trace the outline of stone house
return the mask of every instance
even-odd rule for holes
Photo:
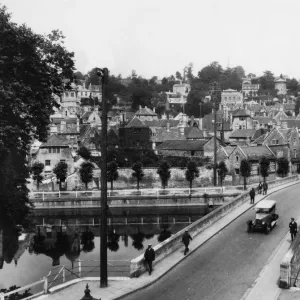
[[[172,140],[166,141],[161,144],[157,147],[158,154],[164,156],[172,156],[195,157],[208,157],[212,158],[214,154],[214,137],[208,139],[198,140],[189,140],[185,139],[179,140]],[[216,144],[218,149],[220,145],[218,138]]]
[[[250,144],[251,141],[255,139],[254,136],[256,132],[256,130],[254,129],[240,129],[242,130],[237,130],[233,131],[229,138],[231,144],[239,145],[243,145]]]
[[[271,149],[267,146],[263,145],[264,146],[238,146],[233,150],[229,156],[227,164],[229,173],[233,176],[233,184],[243,184],[244,180],[240,173],[240,165],[242,160],[245,159],[249,160],[251,164],[251,176],[247,180],[248,183],[258,182],[261,180],[259,172],[259,163],[260,159],[264,156],[270,160],[270,164],[269,175],[268,180],[272,180],[275,179],[276,163],[276,157]]]
[[[45,166],[44,170],[45,174],[51,174],[53,169],[58,162],[63,161],[68,164],[68,172],[69,174],[73,172],[73,161],[72,150],[70,147],[70,141],[62,138],[55,134],[53,134],[48,138],[47,142],[43,143],[40,147],[36,156],[36,161],[42,162]]]
[[[135,116],[139,118],[142,121],[149,121],[156,120],[158,119],[158,115],[155,112],[155,108],[153,111],[149,108],[146,106],[143,108],[140,106],[139,110],[135,113]]]
[[[254,128],[253,123],[253,119],[250,114],[243,109],[239,109],[233,113],[232,116],[232,128],[233,130],[244,129],[252,129]]]
[[[287,124],[283,123],[281,128],[274,128],[265,138],[262,145],[266,145],[270,148],[277,158],[283,157],[287,158],[290,164],[290,172],[300,172],[300,141],[299,137],[298,130],[294,128],[287,128]]]
[[[124,127],[120,128],[119,129],[119,139],[121,147],[127,149],[141,149],[139,150],[147,149],[151,149],[152,145],[151,140],[152,133],[151,129],[147,126],[136,116],[130,121],[130,123]]]

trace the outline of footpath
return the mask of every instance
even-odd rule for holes
[[[109,278],[107,288],[100,288],[99,278],[86,278],[78,279],[50,289],[50,294],[40,296],[35,299],[47,299],[51,300],[62,299],[69,300],[80,299],[84,296],[84,292],[87,282],[93,297],[97,299],[106,300],[120,299],[125,296],[134,293],[135,291],[143,289],[153,284],[171,270],[193,252],[240,216],[253,207],[254,205],[248,203],[251,201],[247,201],[238,207],[207,228],[202,232],[193,238],[192,250],[185,256],[183,254],[183,247],[173,252],[161,261],[153,268],[153,272],[151,276],[147,273],[143,274],[137,278]],[[280,272],[279,271],[280,262],[290,246],[290,241],[287,234],[278,247],[275,249],[266,265],[252,286],[243,296],[242,300],[275,300],[280,296],[279,300],[299,299],[299,293],[297,298],[282,298],[281,291],[277,284]],[[269,189],[267,196],[257,195],[255,198],[255,204],[270,195],[280,190],[299,183],[299,180]]]

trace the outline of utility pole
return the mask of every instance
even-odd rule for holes
[[[107,101],[105,91],[106,93],[106,86],[108,82],[108,71],[107,67],[102,69],[98,69],[97,72],[98,77],[101,78],[102,88],[102,114],[101,118],[102,124],[101,136],[102,134],[101,153],[101,213],[100,232],[101,236],[100,257],[100,287],[104,288],[108,286],[107,261],[107,212],[108,208],[107,203],[107,149]]]
[[[216,125],[217,122],[216,117],[217,116],[216,111],[217,111],[216,106],[216,100],[214,103],[214,186],[217,186],[217,142]]]

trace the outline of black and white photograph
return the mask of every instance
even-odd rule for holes
[[[300,299],[300,124],[300,83],[299,0],[151,0],[0,0],[0,300],[93,300],[293,300]]]

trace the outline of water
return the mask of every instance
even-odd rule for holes
[[[71,270],[77,259],[86,260],[100,260],[100,238],[99,217],[100,209],[83,209],[81,210],[36,210],[32,217],[31,233],[18,236],[16,229],[6,222],[0,226],[0,288],[7,288],[13,285],[22,286],[35,282],[46,276],[51,268],[64,265]],[[156,245],[208,213],[207,208],[203,207],[152,207],[143,208],[114,208],[109,210],[108,219],[108,260],[130,260],[144,253],[148,244]],[[92,232],[93,240],[83,239],[82,235],[85,231]],[[98,273],[92,276],[99,276]]]

